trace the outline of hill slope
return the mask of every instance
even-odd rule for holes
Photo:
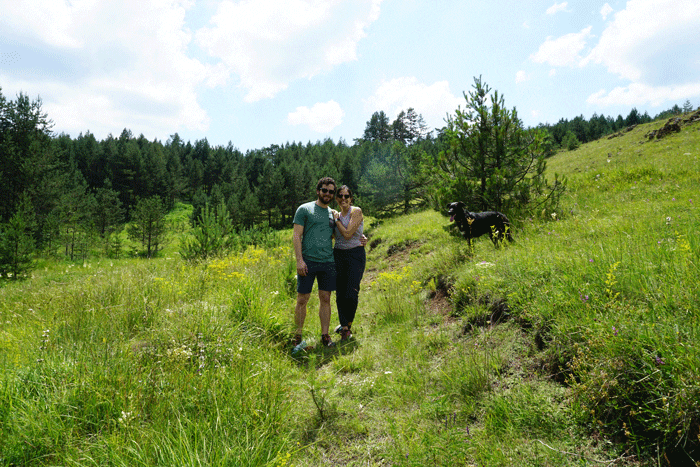
[[[204,264],[185,263],[173,256],[150,261],[96,261],[80,265],[46,263],[26,282],[3,285],[0,296],[0,465],[493,465],[689,465],[698,460],[700,397],[698,341],[699,255],[697,196],[700,168],[700,127],[697,123],[651,143],[645,135],[662,124],[642,125],[616,138],[597,141],[551,158],[548,169],[568,176],[569,188],[559,213],[516,221],[515,244],[496,250],[487,239],[476,240],[473,252],[452,230],[443,213],[423,212],[374,223],[353,342],[335,349],[292,356],[286,340],[291,335],[294,300],[294,268],[290,232],[282,232],[278,248],[255,248]],[[304,338],[317,341],[316,298],[312,295]]]

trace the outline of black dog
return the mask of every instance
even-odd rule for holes
[[[448,214],[451,216],[449,221],[455,221],[464,238],[469,241],[471,247],[471,239],[479,237],[487,233],[496,247],[498,246],[498,242],[506,238],[511,242],[513,242],[510,222],[504,214],[496,211],[489,211],[477,213],[471,212],[465,210],[465,203],[458,201],[447,205]]]

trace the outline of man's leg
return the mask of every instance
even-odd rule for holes
[[[310,297],[310,293],[303,294],[298,292],[296,305],[295,310],[295,323],[297,327],[296,335],[301,335],[302,333],[307,310],[307,304]]]
[[[322,334],[328,334],[329,332],[330,321],[331,311],[331,293],[333,292],[327,291],[319,290],[319,299],[320,303],[319,310],[319,318],[320,318]]]

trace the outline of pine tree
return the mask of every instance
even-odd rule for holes
[[[366,208],[383,212],[400,211],[405,213],[409,211],[412,201],[422,195],[421,191],[429,181],[427,164],[428,158],[426,152],[416,145],[408,146],[399,141],[380,145],[374,145],[374,156],[360,182],[360,192],[367,196],[370,203]]]
[[[97,207],[95,196],[88,190],[87,184],[78,171],[73,173],[71,185],[62,195],[56,209],[59,221],[61,235],[65,249],[65,254],[70,260],[74,260],[77,256],[85,259],[90,241],[95,231],[95,214]]]
[[[44,174],[54,169],[55,164],[51,157],[51,130],[53,123],[43,111],[41,98],[31,101],[27,95],[20,93],[15,101],[7,101],[2,95],[0,87],[0,175],[2,179],[0,186],[0,221],[7,220],[16,212],[20,197],[17,195],[27,192],[32,198],[32,202],[35,206],[42,201],[33,194],[40,192],[41,184],[46,182]]]
[[[148,258],[155,256],[164,240],[165,230],[165,207],[159,196],[153,196],[148,198],[139,199],[136,203],[132,213],[132,222],[128,229],[128,234],[130,239],[140,242],[145,249]]]
[[[382,111],[375,112],[367,123],[362,139],[365,141],[382,143],[390,140],[392,136],[392,132],[388,116]]]
[[[181,250],[182,257],[187,260],[204,259],[224,253],[235,243],[234,228],[226,206],[223,200],[213,208],[207,203],[202,210],[199,216],[195,221],[195,225],[192,231],[192,236],[185,241]]]
[[[426,137],[429,133],[426,125],[423,119],[422,115],[416,113],[412,107],[405,111],[401,111],[391,126],[394,140],[402,143],[405,145],[411,145]]]
[[[26,193],[21,197],[16,213],[4,224],[0,224],[0,278],[8,277],[14,280],[23,278],[31,270],[35,248],[33,233],[35,227],[33,210],[30,198]]]
[[[272,228],[273,220],[273,214],[278,206],[278,200],[282,197],[286,196],[286,189],[281,171],[276,169],[268,159],[264,166],[261,174],[258,178],[255,190],[255,195],[262,213],[267,213],[268,226]]]
[[[112,189],[111,183],[108,178],[104,183],[104,187],[97,189],[95,196],[96,200],[95,221],[95,229],[102,239],[105,246],[105,252],[109,255],[112,235],[117,233],[119,227],[122,223],[124,219],[124,210],[118,196],[118,193]]]
[[[689,113],[693,111],[693,106],[690,100],[686,100],[683,105],[683,113]]]
[[[574,132],[570,130],[566,134],[562,142],[562,147],[563,147],[571,151],[576,149],[580,147],[581,143]]]
[[[460,200],[465,202],[470,210],[478,211],[489,210],[506,211],[523,209],[540,197],[550,205],[559,201],[556,194],[561,193],[563,186],[556,176],[551,191],[545,194],[544,172],[546,167],[543,144],[546,136],[542,131],[524,129],[515,109],[509,110],[505,107],[503,96],[495,92],[489,97],[490,88],[479,78],[475,78],[473,92],[463,94],[467,102],[465,110],[457,109],[455,115],[448,117],[445,133],[448,143],[447,148],[440,153],[440,166],[442,170],[433,171],[439,186],[439,204]]]

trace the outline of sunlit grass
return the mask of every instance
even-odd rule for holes
[[[32,465],[75,463],[82,465],[139,465],[204,463],[246,465],[263,465],[273,460],[291,441],[286,433],[292,433],[289,415],[289,375],[295,371],[287,358],[272,350],[286,335],[288,300],[280,273],[281,251],[250,248],[243,253],[208,264],[192,264],[174,260],[102,262],[75,267],[48,268],[36,272],[33,281],[0,288],[3,343],[0,351],[1,381],[0,439],[2,463]]]
[[[700,288],[697,196],[700,138],[694,126],[658,142],[644,142],[652,123],[614,139],[594,142],[550,159],[550,170],[566,175],[571,183],[560,211],[546,221],[519,219],[514,242],[497,249],[486,239],[478,239],[470,251],[461,237],[451,234],[445,215],[430,210],[371,223],[367,267],[351,341],[334,349],[317,348],[292,357],[287,341],[293,330],[295,268],[290,231],[280,233],[279,247],[253,247],[199,264],[182,261],[171,244],[158,259],[101,259],[73,265],[42,259],[29,281],[2,284],[0,295],[0,465],[417,465],[634,465],[639,459],[648,465],[696,446],[700,409],[698,311]],[[318,298],[314,292],[308,307],[307,327],[310,343],[318,343]],[[184,224],[187,210],[181,206],[176,217]]]

